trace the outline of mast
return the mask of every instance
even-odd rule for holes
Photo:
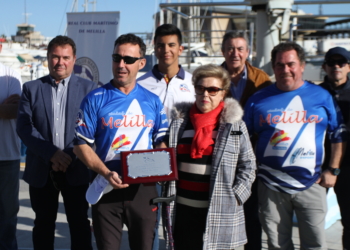
[[[74,0],[73,5],[72,12],[78,12],[78,0]]]
[[[83,3],[84,11],[84,12],[88,12],[88,0],[84,0],[84,5]]]
[[[28,16],[32,14],[31,13],[27,13],[26,8],[26,0],[24,0],[24,14],[23,14],[25,17],[25,22],[23,23],[28,24]]]

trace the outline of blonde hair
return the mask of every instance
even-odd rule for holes
[[[222,81],[222,89],[223,89],[227,92],[229,91],[230,85],[230,77],[227,71],[222,67],[218,65],[212,64],[209,64],[198,67],[193,73],[192,80],[192,84],[195,86],[201,79],[209,77],[213,77],[218,79]]]

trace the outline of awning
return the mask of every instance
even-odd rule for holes
[[[32,55],[28,54],[19,54],[17,57],[20,62],[30,62],[34,61],[34,59]]]

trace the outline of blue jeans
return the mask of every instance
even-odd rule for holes
[[[17,222],[17,214],[19,210],[19,178],[20,160],[15,160],[11,161],[0,161],[0,226],[0,250],[17,250],[16,230]]]

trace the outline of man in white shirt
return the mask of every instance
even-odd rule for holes
[[[141,77],[137,79],[137,82],[144,87],[155,94],[158,95],[164,106],[168,119],[172,116],[170,114],[174,104],[180,102],[194,102],[195,98],[194,88],[191,82],[192,74],[185,72],[179,63],[179,57],[183,51],[181,31],[175,26],[171,24],[163,24],[156,29],[154,40],[154,48],[155,54],[158,60],[158,64],[153,67],[153,69]]]
[[[9,250],[17,250],[16,230],[17,220],[17,214],[19,210],[19,200],[18,196],[19,192],[20,149],[20,141],[16,133],[16,123],[17,111],[21,93],[22,83],[20,74],[8,67],[0,63],[0,85],[1,89],[0,94],[0,130],[2,131],[0,134],[0,215],[0,249]],[[0,43],[0,53],[2,48]]]
[[[154,40],[154,48],[155,54],[158,60],[158,64],[154,66],[152,70],[148,72],[144,75],[137,79],[137,82],[144,87],[158,96],[163,104],[168,120],[169,126],[171,123],[171,111],[173,108],[174,104],[181,102],[195,102],[195,94],[194,87],[192,83],[192,74],[184,70],[179,63],[179,57],[183,51],[181,31],[174,25],[170,24],[163,24],[156,29]],[[153,250],[158,250],[159,242],[155,239]],[[157,185],[158,194],[160,195],[161,191],[161,187]],[[157,217],[158,223],[160,219],[160,212]]]

